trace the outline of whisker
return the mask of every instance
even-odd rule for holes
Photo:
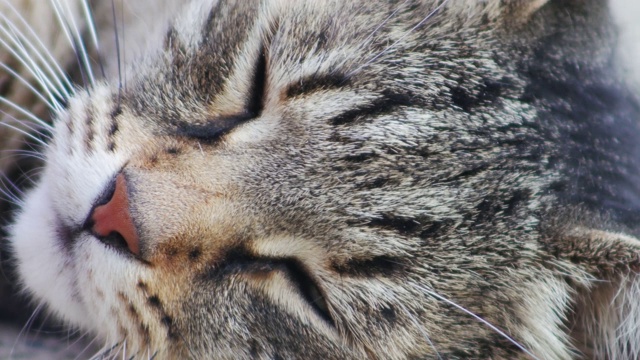
[[[22,128],[29,131],[31,133],[42,137],[46,140],[51,140],[52,136],[51,133],[51,129],[48,127],[43,127],[41,124],[35,123],[14,117],[13,115],[1,110],[0,109],[0,114],[4,115],[5,117],[2,122],[9,123],[13,123]]]
[[[36,151],[33,151],[17,149],[7,149],[0,151],[1,156],[0,157],[1,160],[4,160],[18,158],[32,158],[41,161],[46,161],[43,155]]]
[[[33,150],[19,149],[1,149],[0,153],[5,154],[9,154],[6,156],[24,156],[35,157],[40,156],[39,159],[44,159],[44,158],[41,152]]]
[[[361,42],[365,45],[368,44],[370,39],[390,20],[397,14],[404,5],[408,3],[409,0],[406,0],[401,4],[384,20]]]
[[[124,10],[125,2],[123,2],[121,8],[121,14],[122,36],[122,43],[123,65],[122,69],[123,73],[123,84],[125,91],[127,87],[126,64],[127,64],[126,59],[126,43],[125,32],[126,28],[124,18]]]
[[[21,337],[25,335],[29,330],[33,323],[36,317],[44,307],[44,300],[39,302],[39,303],[33,311],[31,315],[27,320],[25,324],[20,331],[17,336],[11,349],[10,353],[9,358],[13,358],[13,355],[19,342]]]
[[[4,69],[7,72],[24,85],[35,95],[53,111],[59,110],[63,110],[57,102],[51,102],[44,97],[44,95],[33,86],[23,77],[11,68],[0,61],[0,68]]]
[[[408,309],[406,308],[402,302],[398,302],[395,304],[399,305],[412,322],[418,329],[422,334],[425,339],[433,349],[435,352],[439,360],[443,360],[440,354],[424,328],[417,320],[414,315],[410,313]]]
[[[3,178],[0,178],[0,197],[14,205],[18,206],[22,206],[24,205],[24,201],[22,200],[20,196],[12,192],[10,188],[5,184],[4,177],[7,175],[2,174]]]
[[[24,44],[30,45],[28,40],[22,39],[21,38],[19,33],[15,27],[7,28],[0,24],[0,30],[12,44],[9,44],[0,37],[0,44],[14,56],[34,77],[49,96],[55,102],[59,102],[58,99],[64,99],[68,97],[68,93],[63,94],[59,91],[65,91],[64,88],[60,89],[55,85],[52,82],[49,76],[52,76],[56,80],[55,74],[53,75],[43,73],[42,68],[30,54]],[[48,65],[44,64],[46,70]]]
[[[485,325],[510,342],[514,345],[519,349],[534,359],[538,359],[537,357],[522,345],[515,340],[497,327],[486,320],[451,300],[435,292],[417,284],[411,283],[410,285],[418,290],[428,294],[436,298],[437,299],[446,303],[471,316],[472,317]]]
[[[120,103],[122,86],[121,56],[120,51],[120,47],[118,31],[118,27],[115,6],[115,2],[116,1],[112,0],[112,14],[113,18],[114,30],[116,50],[117,59],[118,75],[118,104]]]
[[[63,32],[67,38],[71,47],[75,54],[78,65],[78,69],[82,78],[83,84],[87,86],[87,82],[84,69],[84,65],[74,37],[70,33],[70,26],[68,25],[66,20],[61,12],[62,8],[59,8],[59,0],[51,0],[51,4],[53,8],[61,28]]]
[[[16,181],[16,183],[21,182],[19,183],[28,182],[31,186],[35,185],[36,181],[37,180],[33,178],[36,176],[45,168],[43,167],[36,167],[34,168],[27,171],[28,172],[23,172],[20,176]]]
[[[53,128],[53,126],[36,116],[31,112],[11,101],[1,96],[0,97],[0,102],[1,102],[20,112],[21,113],[37,124],[51,131]]]
[[[69,2],[64,2],[64,9],[62,9],[62,4],[59,0],[54,0],[57,5],[61,7],[60,11],[64,11],[68,14],[67,18],[71,25],[69,29],[72,33],[74,41],[77,46],[74,47],[82,60],[80,65],[84,67],[89,78],[89,82],[91,86],[95,85],[95,80],[92,68],[89,59],[88,53],[85,45],[80,31],[72,12],[69,6]]]
[[[96,28],[94,20],[91,14],[92,13],[90,10],[89,5],[87,0],[82,0],[82,5],[84,14],[86,19],[88,23],[88,27],[94,46],[96,50],[99,50],[99,45]]]
[[[6,4],[17,17],[22,24],[30,34],[33,39],[35,40],[39,48],[40,49],[35,52],[39,54],[44,54],[50,61],[43,61],[44,63],[48,63],[53,65],[57,71],[59,76],[54,77],[64,81],[66,85],[66,89],[69,91],[73,91],[73,86],[70,81],[65,71],[63,71],[60,65],[49,50],[47,46],[45,46],[39,36],[35,32],[33,28],[26,20],[16,8],[7,0],[3,0],[3,3]],[[6,21],[11,24],[11,22],[5,17]],[[27,39],[26,34],[23,38]]]
[[[121,343],[119,342],[109,347],[105,346],[99,350],[98,351],[93,357],[90,358],[93,360],[98,360],[106,358],[108,356],[113,353],[113,351],[121,347]]]
[[[89,4],[87,0],[82,0],[82,4],[84,13],[95,49],[98,57],[98,61],[100,68],[102,77],[104,78],[106,77],[105,73],[104,64],[100,49],[98,37],[97,35],[96,26]]]
[[[31,122],[16,118],[11,114],[7,113],[6,111],[0,110],[0,114],[5,116],[0,123],[1,124],[12,124],[18,128],[28,132],[32,135],[36,135],[40,136],[46,140],[51,140],[52,137],[50,129],[48,127],[44,127],[40,124]]]
[[[26,131],[17,127],[12,125],[5,122],[0,122],[0,126],[4,126],[11,129],[16,131],[35,141],[35,142],[44,146],[45,148],[47,145],[47,143],[41,139]]]
[[[180,333],[178,334],[182,341],[185,345],[191,357],[195,359],[196,358],[197,358],[193,352],[193,351],[182,334],[183,333]]]
[[[1,174],[5,181],[6,180],[9,184],[10,186],[17,195],[21,197],[24,197],[24,192],[7,176],[9,175],[2,173],[4,174]]]
[[[73,360],[77,360],[81,358],[93,345],[97,340],[98,338],[94,336],[92,340],[87,343],[87,344],[79,353]],[[81,340],[86,337],[90,334],[89,332],[85,332],[84,334],[80,336],[77,340],[70,344],[69,347],[73,346],[74,345]]]

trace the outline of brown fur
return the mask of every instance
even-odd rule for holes
[[[164,358],[477,358],[506,359],[635,358],[640,312],[630,299],[637,297],[640,242],[635,238],[640,210],[638,101],[612,68],[615,36],[606,4],[598,0],[546,1],[423,1],[400,2],[220,1],[184,5],[172,24],[139,40],[145,56],[126,63],[124,84],[115,77],[78,92],[58,116],[44,171],[13,226],[11,238],[22,281],[37,299],[46,300],[63,319],[96,333],[115,352]],[[83,224],[93,205],[119,172],[127,178],[130,212],[141,240],[139,257],[87,232]],[[30,274],[35,255],[54,260],[58,271],[45,280]],[[54,282],[69,293],[67,305],[55,301],[42,284]],[[33,227],[48,228],[50,233],[64,229],[70,236],[30,235]],[[38,207],[49,209],[54,226],[36,216]],[[117,68],[112,58],[106,65],[109,74]]]

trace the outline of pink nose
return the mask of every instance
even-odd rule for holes
[[[93,225],[91,229],[96,236],[104,238],[114,233],[119,234],[124,240],[130,252],[139,256],[139,240],[136,229],[130,214],[126,179],[122,173],[115,178],[115,190],[110,200],[105,204],[96,207],[92,213],[91,218]]]

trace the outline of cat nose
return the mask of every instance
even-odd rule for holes
[[[132,253],[136,255],[140,255],[138,234],[130,213],[129,201],[127,189],[127,182],[124,174],[120,173],[114,180],[115,184],[112,184],[113,192],[111,196],[106,199],[106,203],[95,207],[90,215],[90,228],[94,235],[102,242],[115,247],[126,247]]]

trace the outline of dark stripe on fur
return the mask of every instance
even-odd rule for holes
[[[402,93],[397,93],[390,90],[383,91],[383,96],[373,101],[369,104],[354,108],[343,113],[329,120],[330,124],[335,126],[352,124],[365,117],[390,113],[402,106],[410,106],[415,105],[415,102],[410,95]]]
[[[348,79],[344,74],[338,73],[332,73],[328,74],[315,74],[303,78],[298,82],[289,86],[286,92],[286,97],[287,99],[311,94],[315,92],[331,90],[339,90],[349,85]]]
[[[384,214],[379,218],[377,218],[370,221],[369,225],[395,231],[401,234],[405,235],[410,234],[416,231],[421,224],[414,218],[410,218],[399,216],[392,214]]]
[[[94,110],[92,103],[87,105],[85,121],[86,130],[84,138],[84,143],[85,149],[88,153],[92,150],[93,141],[95,136],[95,132],[93,128],[94,122],[94,115],[95,117]]]
[[[252,86],[249,95],[249,99],[247,105],[247,112],[255,117],[260,116],[264,106],[263,102],[266,82],[267,61],[265,51],[263,48],[258,58],[254,70]]]
[[[342,276],[370,278],[374,278],[382,276],[388,277],[400,275],[403,271],[404,267],[402,259],[389,256],[384,255],[380,256],[375,256],[368,258],[352,258],[345,261],[335,261],[331,263],[331,268]]]
[[[254,114],[250,113],[244,113],[236,115],[212,119],[203,124],[195,124],[184,122],[176,122],[175,136],[183,136],[203,142],[207,144],[212,145],[219,141],[225,135],[231,131],[235,127],[245,122],[254,118]]]

